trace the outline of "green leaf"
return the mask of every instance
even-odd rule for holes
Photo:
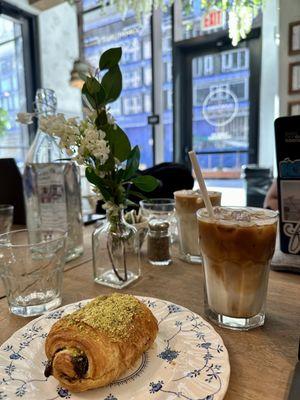
[[[103,164],[98,163],[97,168],[97,170],[109,172],[113,170],[115,166],[115,163],[114,158],[112,154],[110,154],[108,160]]]
[[[116,48],[112,48],[106,51],[102,54],[99,62],[99,66],[100,70],[109,69],[116,66],[119,62],[121,58],[122,54],[122,49],[123,48],[120,47]]]
[[[131,149],[130,141],[125,133],[119,126],[116,125],[116,130],[113,125],[111,125],[107,124],[103,129],[106,133],[106,135],[105,139],[108,140],[111,151],[114,157],[118,159],[121,162],[127,159]]]
[[[106,94],[105,90],[102,85],[96,78],[92,77],[87,77],[86,81],[83,87],[85,87],[85,91],[84,94],[88,93],[95,101],[97,105],[101,105],[104,104],[106,98]]]
[[[84,100],[86,97],[87,102],[95,109],[96,107],[96,103],[94,99],[90,94],[87,88],[86,83],[85,83],[82,88],[82,93]]]
[[[106,189],[102,179],[98,176],[92,168],[87,167],[85,171],[85,174],[88,181],[96,186],[100,191],[103,197],[106,201],[109,201],[111,198],[111,196],[108,190]]]
[[[147,199],[147,197],[139,192],[131,190],[129,190],[128,193],[129,194],[144,200],[145,199]]]
[[[107,115],[105,110],[101,111],[99,115],[96,117],[95,122],[96,125],[99,130],[102,126],[103,126],[107,124]]]
[[[133,184],[141,190],[145,192],[151,192],[155,189],[156,189],[159,184],[159,181],[155,178],[149,175],[141,175],[134,178],[131,180]]]
[[[120,69],[118,65],[117,65],[108,70],[108,71],[103,77],[101,83],[106,93],[106,102],[109,103],[114,101],[120,96],[122,89],[122,75]]]
[[[123,179],[126,180],[130,179],[137,171],[139,167],[140,159],[140,151],[138,146],[135,146],[130,152],[128,157],[127,160],[126,167],[124,172]]]

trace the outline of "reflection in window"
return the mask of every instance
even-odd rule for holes
[[[150,94],[149,93],[145,93],[147,94],[144,94],[144,108],[145,112],[150,113],[152,109],[152,98]]]
[[[170,8],[165,12],[163,13],[162,22],[162,36],[163,38],[162,49],[163,77],[163,108],[164,108],[162,121],[163,123],[164,145],[164,161],[173,161],[173,110],[172,87],[172,82],[173,78],[172,73],[172,43],[171,12]]]
[[[115,101],[116,102],[110,103],[109,108],[110,106],[110,112],[111,112],[113,116],[118,116],[122,114],[122,105],[121,98],[120,98]]]
[[[214,70],[214,64],[213,59],[214,59],[212,55],[208,55],[210,56],[204,56],[203,63],[203,71],[204,75],[209,75],[213,74]]]
[[[231,50],[222,54],[222,71],[224,72],[235,71],[249,68],[249,50],[247,49],[238,49],[236,50]]]
[[[150,59],[152,55],[151,44],[151,42],[150,37],[146,37],[143,42],[143,59]]]
[[[146,65],[148,66],[144,67],[143,71],[144,75],[144,85],[149,86],[152,84],[152,69],[150,65]]]
[[[125,63],[130,63],[138,61],[142,60],[141,59],[141,44],[139,39],[135,38],[130,41],[131,42],[126,42],[123,46],[123,55],[122,62]]]
[[[141,69],[139,68],[135,68],[137,69],[131,69],[125,70],[123,76],[124,88],[136,88],[141,86]]]
[[[193,77],[193,148],[197,151],[211,152],[211,154],[201,154],[201,162],[204,169],[210,170],[221,168],[229,168],[237,172],[243,163],[247,163],[247,151],[249,147],[249,72],[249,49],[243,48],[203,56],[193,59],[192,67]],[[224,150],[230,152],[225,155]],[[222,176],[220,171],[218,176]]]
[[[203,61],[202,57],[198,57],[200,58],[194,58],[192,62],[192,64],[193,76],[196,77],[202,76],[203,72],[203,65],[202,61]]]
[[[28,148],[28,128],[15,122],[16,114],[20,111],[26,111],[25,77],[24,74],[23,49],[23,40],[21,30],[21,24],[6,17],[1,14],[0,19],[0,107],[8,112],[9,122],[7,131],[0,138],[0,158],[10,158],[14,157],[19,166],[23,166]]]
[[[210,94],[211,94],[210,98],[213,100],[226,100],[230,97],[229,94],[229,85],[227,84],[222,84],[218,85],[211,85],[210,88]]]
[[[163,91],[163,98],[164,106],[164,110],[171,110],[172,108],[172,91],[171,89],[167,89]]]
[[[248,92],[248,87],[247,82],[245,79],[244,81],[230,84],[230,90],[236,95],[239,100],[247,100],[249,95]]]
[[[172,34],[171,27],[168,26],[165,30],[164,28],[162,42],[162,47],[163,53],[165,53],[172,50]]]
[[[83,13],[84,49],[84,58],[95,68],[97,68],[100,54],[108,48],[121,46],[123,50],[123,54],[121,62],[121,69],[123,76],[123,90],[120,98],[117,103],[111,103],[111,111],[116,117],[118,123],[128,136],[133,146],[139,144],[141,151],[141,162],[143,167],[150,167],[153,163],[153,153],[152,128],[148,124],[147,117],[152,110],[151,93],[152,70],[151,63],[151,41],[150,18],[144,19],[140,25],[136,20],[132,11],[128,12],[125,16],[119,14],[113,6],[107,6],[105,13],[98,8],[94,9],[89,6],[93,0],[85,0],[87,6],[91,11]]]
[[[123,98],[123,110],[125,115],[136,114],[141,113],[143,104],[142,103],[142,99],[140,94],[135,94],[137,95],[134,95]]]
[[[172,63],[170,61],[166,61],[165,63],[164,61],[164,82],[172,82]]]

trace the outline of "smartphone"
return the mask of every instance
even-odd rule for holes
[[[278,205],[280,216],[280,247],[283,252],[296,255],[300,255],[300,116],[293,116],[291,117],[281,117],[275,120],[275,130],[276,154],[278,173],[277,183],[278,193]]]

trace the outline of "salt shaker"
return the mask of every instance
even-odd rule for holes
[[[170,241],[169,222],[162,219],[153,219],[149,221],[149,229],[147,241],[147,253],[149,262],[153,265],[160,266],[164,266],[168,265],[172,262],[170,254]]]

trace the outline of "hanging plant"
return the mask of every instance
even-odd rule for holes
[[[9,120],[8,112],[2,108],[0,108],[0,136],[3,136],[10,127]]]
[[[217,8],[229,14],[228,15],[229,36],[232,40],[233,47],[237,45],[241,39],[245,39],[247,35],[251,30],[253,21],[261,9],[265,0],[178,0],[182,2],[182,7],[187,15],[193,9],[193,5],[197,2],[201,1],[201,8],[204,13],[213,8]],[[138,21],[141,21],[143,16],[151,14],[153,9],[161,8],[163,11],[174,3],[174,0],[110,0],[109,5],[115,5],[119,12],[125,15],[128,10],[133,10]],[[108,4],[107,0],[99,0],[99,6],[104,9]],[[74,4],[78,0],[68,0],[69,4]]]
[[[214,7],[218,8],[228,13],[228,18],[229,36],[232,40],[233,46],[236,46],[241,39],[245,39],[247,35],[251,30],[253,21],[263,6],[264,0],[202,0],[202,7],[209,10]]]

